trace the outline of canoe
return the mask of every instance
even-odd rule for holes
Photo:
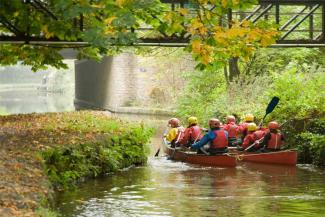
[[[287,150],[272,152],[259,153],[249,152],[240,152],[232,149],[231,154],[232,154],[236,157],[238,161],[250,162],[259,163],[269,164],[286,165],[294,166],[297,162],[297,151],[295,150]]]
[[[216,155],[212,155],[196,154],[196,152],[191,152],[182,150],[178,148],[175,149],[170,147],[167,143],[168,142],[164,139],[163,145],[163,149],[166,154],[173,160],[178,161],[194,164],[209,166],[222,167],[235,167],[237,163],[236,162],[236,157],[228,154]]]

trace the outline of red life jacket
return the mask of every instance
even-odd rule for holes
[[[228,133],[228,138],[236,138],[238,133],[238,127],[239,129],[238,125],[237,125],[233,122],[231,122],[225,125],[224,126],[224,131],[225,129]]]
[[[254,133],[253,132],[249,132],[245,137],[242,144],[242,148],[246,148],[245,149],[250,146],[250,145],[254,143],[255,139]]]
[[[282,144],[282,137],[281,133],[270,133],[270,139],[269,139],[267,144],[267,148],[272,149],[280,149],[280,148]]]
[[[247,134],[248,132],[247,127],[249,123],[250,122],[245,122],[239,125],[240,134],[241,133],[242,134],[242,138],[244,138]]]
[[[266,132],[262,130],[258,130],[254,132],[254,137],[255,141],[260,139],[264,137],[266,133]]]
[[[226,148],[228,145],[228,139],[226,135],[226,132],[224,130],[220,129],[221,130],[215,130],[214,132],[216,136],[217,137],[213,140],[210,148]]]
[[[253,133],[254,142],[261,139],[265,136],[266,132],[262,130],[258,130]],[[256,143],[256,145],[254,145],[254,148],[259,148],[260,146],[260,144]]]
[[[199,126],[195,125],[196,126],[191,126],[190,129],[191,130],[190,141],[192,144],[195,140],[195,142],[201,140],[202,136],[201,131]]]

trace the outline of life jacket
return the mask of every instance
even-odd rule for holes
[[[238,133],[239,128],[238,125],[237,125],[233,122],[231,122],[229,123],[225,125],[224,125],[223,129],[227,131],[228,132],[228,136],[229,140],[231,138],[236,138]]]
[[[184,137],[184,127],[181,126],[176,128],[178,129],[175,139],[171,142],[175,144],[179,143],[180,140],[181,142],[183,135]]]
[[[254,135],[254,139],[255,141],[260,139],[264,137],[266,133],[266,132],[262,130],[258,130],[253,133]]]
[[[255,139],[254,133],[256,132],[249,132],[245,137],[243,141],[242,148],[246,148],[245,149],[250,146],[250,145],[254,143]]]
[[[269,149],[280,149],[280,148],[282,144],[282,137],[281,133],[270,133],[270,139],[268,140],[267,147]]]
[[[265,136],[266,132],[262,130],[258,130],[253,133],[253,138],[254,142],[261,139]],[[259,148],[260,146],[260,144],[256,143],[256,145],[254,145],[254,148]]]
[[[239,125],[239,130],[242,135],[242,138],[246,138],[245,137],[248,133],[247,127],[249,123],[253,123],[251,122],[245,122]]]
[[[200,127],[196,125],[192,126],[190,128],[191,133],[190,134],[190,138],[189,140],[191,141],[189,141],[191,144],[200,140],[201,140],[202,136]]]
[[[216,137],[211,143],[211,147],[209,148],[214,148],[218,149],[221,148],[226,148],[228,145],[228,138],[227,138],[225,130],[219,129],[221,130],[217,130],[213,131],[215,133]]]

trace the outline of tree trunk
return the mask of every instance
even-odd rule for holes
[[[234,57],[234,58],[229,59],[229,79],[230,83],[232,81],[240,75],[240,71],[238,65],[238,57]]]

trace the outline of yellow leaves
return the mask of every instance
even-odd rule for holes
[[[250,43],[254,41],[259,40],[261,36],[260,30],[257,28],[256,29],[252,29],[248,34],[246,38],[248,42],[249,43]]]
[[[212,62],[213,58],[211,57],[212,53],[212,47],[208,45],[204,45],[203,47],[202,45],[201,53],[202,54],[200,54],[202,58],[201,61],[202,63],[206,65]]]
[[[108,25],[112,25],[111,24],[113,21],[114,20],[118,17],[114,16],[111,16],[113,17],[109,17],[104,20],[104,23]]]
[[[245,27],[249,27],[251,24],[251,22],[247,20],[245,20],[242,22],[242,26]]]
[[[167,12],[165,16],[164,15],[164,20],[166,20],[166,21],[171,23],[173,21],[174,13],[172,12]]]
[[[104,23],[108,25],[105,29],[104,32],[105,35],[110,35],[116,32],[117,31],[114,26],[111,25],[114,20],[118,18],[115,16],[111,16],[113,17],[109,17],[104,20]]]
[[[48,39],[54,36],[54,33],[49,31],[48,28],[48,26],[47,25],[43,25],[41,28],[42,32],[43,32],[46,39]]]
[[[247,32],[245,28],[237,27],[235,27],[230,29],[226,32],[227,36],[228,37],[232,38],[239,37],[243,37],[246,33]]]
[[[188,9],[182,8],[180,8],[176,10],[180,13],[180,14],[184,16],[188,15],[189,12]]]
[[[126,5],[127,1],[128,0],[116,0],[115,2],[117,6],[122,7],[124,7]]]
[[[206,45],[207,44],[202,44],[202,41],[199,39],[195,39],[191,41],[192,51],[194,53],[198,56],[200,57],[202,63],[206,65],[212,62],[213,58],[211,57],[212,53],[212,46]]]
[[[203,23],[197,18],[196,18],[192,20],[191,24],[192,28],[197,29],[203,26]]]
[[[209,0],[199,0],[197,1],[201,4],[207,4]]]
[[[207,28],[203,26],[198,29],[199,33],[199,34],[203,36],[207,34]]]
[[[221,0],[221,4],[223,8],[226,8],[228,5],[228,1],[226,0]]]
[[[94,8],[102,9],[105,8],[105,4],[103,2],[99,2],[96,4],[95,4],[90,5]]]
[[[197,39],[194,39],[194,41],[193,39],[191,43],[192,47],[192,51],[195,53],[200,53],[201,49],[201,40]]]
[[[211,20],[212,16],[211,17],[211,12],[210,11],[206,11],[205,14],[205,16],[207,20]]]
[[[265,35],[261,38],[261,42],[260,42],[262,47],[266,47],[272,44],[273,42],[274,44],[274,39],[271,37],[267,35]]]
[[[203,36],[207,35],[208,31],[208,30],[204,25],[199,19],[200,18],[194,18],[191,22],[191,24],[188,29],[189,32],[193,35],[199,34],[199,35]]]
[[[239,4],[239,0],[232,0],[232,2],[233,6],[237,6]]]
[[[17,12],[14,12],[13,16],[16,17],[18,17],[20,13],[18,12],[20,11],[15,11]]]

